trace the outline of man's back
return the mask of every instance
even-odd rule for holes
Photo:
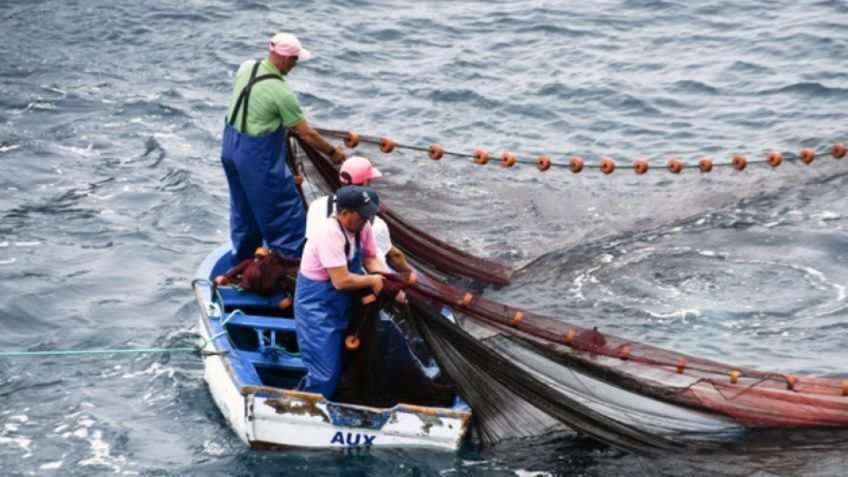
[[[262,60],[255,76],[272,75],[278,77],[256,82],[251,90],[248,108],[246,131],[241,131],[242,111],[238,111],[235,117],[234,126],[242,132],[251,136],[259,136],[278,130],[282,122],[288,128],[292,128],[303,122],[305,118],[301,110],[299,100],[277,69],[268,60]],[[233,109],[242,91],[247,84],[256,61],[248,60],[242,64],[237,72],[234,86],[233,95],[228,110],[228,118],[233,118]]]

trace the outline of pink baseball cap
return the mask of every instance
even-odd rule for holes
[[[300,42],[294,34],[286,33],[278,33],[271,38],[269,46],[269,51],[272,51],[281,56],[297,56],[300,62],[308,61],[312,56],[311,52],[302,47]]]
[[[362,185],[366,181],[377,178],[383,177],[379,170],[372,166],[369,160],[360,156],[354,156],[345,160],[341,167],[339,175],[342,183],[346,185]]]

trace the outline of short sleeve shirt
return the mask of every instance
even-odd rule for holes
[[[307,240],[301,261],[300,272],[308,278],[318,281],[326,281],[330,279],[327,269],[345,266],[355,253],[356,243],[354,234],[344,230],[344,235],[335,216],[327,217],[318,225],[315,235]],[[366,223],[359,235],[365,258],[377,257],[376,246],[370,223]],[[350,255],[345,257],[345,235],[350,245]],[[349,270],[353,273],[361,273],[361,270]]]
[[[247,115],[246,130],[242,132],[250,136],[260,136],[277,130],[282,123],[287,128],[292,128],[302,123],[305,119],[297,96],[285,81],[283,77],[273,64],[267,60],[262,60],[257,71],[257,76],[268,74],[276,75],[281,79],[268,79],[255,83],[251,90]],[[234,119],[234,126],[241,131],[242,107],[233,118],[233,110],[240,94],[249,81],[255,60],[248,60],[242,64],[236,74],[233,95],[228,110],[227,119]]]
[[[307,214],[306,229],[305,235],[308,241],[312,237],[317,236],[319,227],[327,216],[327,202],[330,196],[322,196],[312,201],[309,205]],[[371,229],[374,236],[376,248],[376,257],[382,263],[384,267],[389,268],[384,258],[392,246],[388,227],[384,220],[376,215],[371,223]]]

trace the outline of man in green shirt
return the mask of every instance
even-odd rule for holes
[[[292,258],[300,258],[305,240],[305,212],[291,172],[286,164],[285,129],[290,130],[312,147],[327,154],[336,162],[345,161],[345,155],[341,147],[333,146],[310,126],[302,113],[298,99],[283,77],[301,61],[306,61],[312,56],[291,33],[279,33],[270,40],[268,59],[261,61],[247,61],[241,65],[237,73],[222,140],[222,162],[227,176],[231,198],[230,226],[234,260],[237,262],[252,256],[256,248],[262,245],[263,238],[268,247]]]

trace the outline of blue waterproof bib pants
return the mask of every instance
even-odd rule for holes
[[[253,70],[250,81],[242,92],[230,119],[226,122],[223,133],[221,159],[227,177],[230,193],[230,231],[235,263],[251,257],[264,240],[268,247],[290,258],[300,259],[304,247],[306,216],[301,198],[294,182],[294,178],[286,163],[285,132],[282,126],[276,131],[259,136],[248,136],[234,127],[234,118],[242,106],[242,131],[245,131],[250,88],[258,81],[280,77],[271,75],[256,76],[258,61]]]
[[[350,319],[349,314],[353,292],[336,290],[330,279],[323,281],[313,280],[299,273],[297,278],[294,305],[297,338],[301,356],[308,373],[301,382],[299,388],[304,391],[322,394],[326,399],[330,399],[336,390],[341,369],[342,344]],[[363,269],[364,253],[358,241],[354,255],[347,263],[348,270],[358,274]]]

